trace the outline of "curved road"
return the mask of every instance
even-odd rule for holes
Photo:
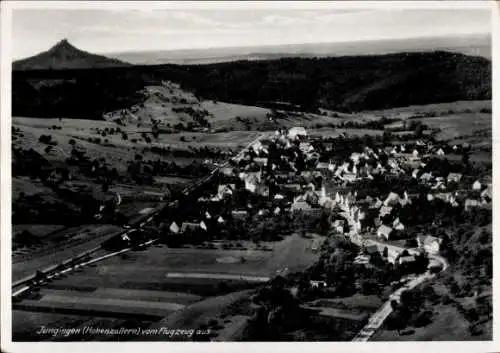
[[[413,279],[391,294],[388,300],[384,303],[380,309],[371,316],[368,322],[356,336],[351,340],[355,342],[367,342],[372,336],[381,326],[387,318],[393,312],[391,301],[395,300],[399,302],[401,297],[402,292],[413,289],[414,288],[425,281],[432,278],[436,275],[431,273],[428,271]],[[442,266],[441,272],[448,268],[448,263],[444,258],[438,255],[429,255],[429,260],[435,260],[441,264]],[[386,246],[388,245],[375,241],[370,242]],[[401,252],[406,249],[400,248]]]

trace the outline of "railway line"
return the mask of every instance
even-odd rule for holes
[[[22,295],[30,292],[30,290],[60,276],[68,273],[77,271],[78,269],[121,254],[125,253],[134,249],[148,246],[156,242],[159,238],[145,240],[128,247],[106,254],[101,245],[87,250],[79,254],[61,262],[39,270],[35,273],[25,277],[12,283],[12,295],[13,301],[19,300]],[[154,224],[156,217],[166,208],[175,208],[179,203],[177,199],[166,204],[164,203],[158,206],[150,213],[134,219],[123,231],[116,234],[116,236],[127,237],[132,234],[143,229],[145,227]],[[206,176],[185,187],[181,192],[181,195],[187,196],[210,181],[219,171],[230,163],[230,159],[216,168]],[[263,133],[242,149],[232,160],[239,158],[248,149],[259,140],[265,137],[267,133]]]

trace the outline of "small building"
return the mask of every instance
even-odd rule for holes
[[[490,201],[492,200],[492,184],[488,184],[486,188],[481,192],[481,197]]]
[[[462,174],[458,173],[449,173],[447,177],[447,181],[448,183],[452,182],[456,182],[456,183],[460,182],[461,178],[462,178]]]
[[[471,209],[472,208],[479,207],[481,206],[481,202],[479,200],[473,199],[466,199],[464,203],[464,208],[466,211]]]
[[[192,233],[196,232],[201,229],[200,223],[188,222],[183,222],[181,226],[180,233],[184,234],[187,233]]]
[[[381,218],[387,215],[390,215],[393,209],[392,207],[388,206],[382,206],[380,210],[379,217]]]
[[[387,240],[389,240],[389,238],[393,230],[392,228],[385,225],[381,225],[377,230],[377,236],[379,237],[383,237]]]
[[[325,170],[329,169],[330,164],[328,163],[323,162],[319,162],[318,164],[317,162],[316,169],[319,170]]]
[[[179,227],[176,223],[177,222],[172,222],[172,223],[169,228],[169,229],[172,233],[177,234],[180,232],[180,228]]]
[[[327,287],[327,283],[324,281],[311,280],[310,282],[310,286],[313,288],[323,288]]]
[[[231,214],[234,219],[243,220],[247,218],[248,216],[248,211],[244,210],[235,210],[231,212]]]
[[[415,256],[414,256],[408,255],[410,256],[405,256],[399,257],[398,261],[399,265],[405,264],[414,263],[416,260]]]
[[[478,191],[481,190],[482,186],[480,182],[478,181],[480,180],[477,180],[473,183],[472,188],[474,191]]]
[[[399,231],[403,231],[405,228],[404,224],[398,219],[400,218],[396,218],[393,223],[393,227],[394,229]]]
[[[441,243],[442,243],[442,239],[432,236],[424,236],[420,235],[422,236],[417,236],[417,243],[419,248],[425,251],[430,254],[436,254],[439,252]]]
[[[291,128],[290,128],[287,135],[289,139],[294,139],[307,136],[307,132],[305,128],[303,127],[293,127]]]
[[[305,195],[301,195],[295,198],[291,207],[292,211],[307,211],[312,209],[312,208],[308,202],[307,203]]]
[[[391,192],[390,192],[388,196],[384,202],[385,207],[386,206],[390,206],[394,205],[398,203],[400,199],[400,197],[397,193]]]
[[[224,185],[219,185],[218,188],[217,196],[221,197],[228,196],[232,195],[235,189],[235,184],[226,184]]]
[[[425,173],[420,176],[420,180],[428,182],[433,179],[433,177],[431,173]]]

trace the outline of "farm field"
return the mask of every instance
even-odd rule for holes
[[[312,240],[293,235],[273,245],[271,251],[180,248],[169,248],[160,245],[139,251],[134,251],[114,257],[84,268],[75,273],[70,273],[53,280],[41,289],[34,297],[25,299],[16,304],[16,309],[22,309],[23,316],[28,312],[44,312],[49,311],[74,315],[89,316],[88,308],[92,307],[92,314],[96,316],[120,319],[123,315],[133,316],[136,320],[155,320],[166,316],[170,325],[170,320],[181,326],[188,326],[214,316],[220,309],[247,295],[249,290],[261,284],[260,280],[255,282],[243,276],[274,276],[277,271],[302,271],[320,256],[311,251]],[[243,260],[230,263],[223,260],[228,258]],[[116,321],[111,320],[108,327],[116,326]],[[54,325],[49,316],[47,326]]]

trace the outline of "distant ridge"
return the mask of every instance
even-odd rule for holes
[[[38,54],[30,57],[13,62],[13,70],[40,70],[51,69],[55,70],[72,69],[81,69],[104,68],[130,66],[131,64],[116,59],[94,54],[81,50],[70,44],[67,39],[63,39],[47,51]]]

